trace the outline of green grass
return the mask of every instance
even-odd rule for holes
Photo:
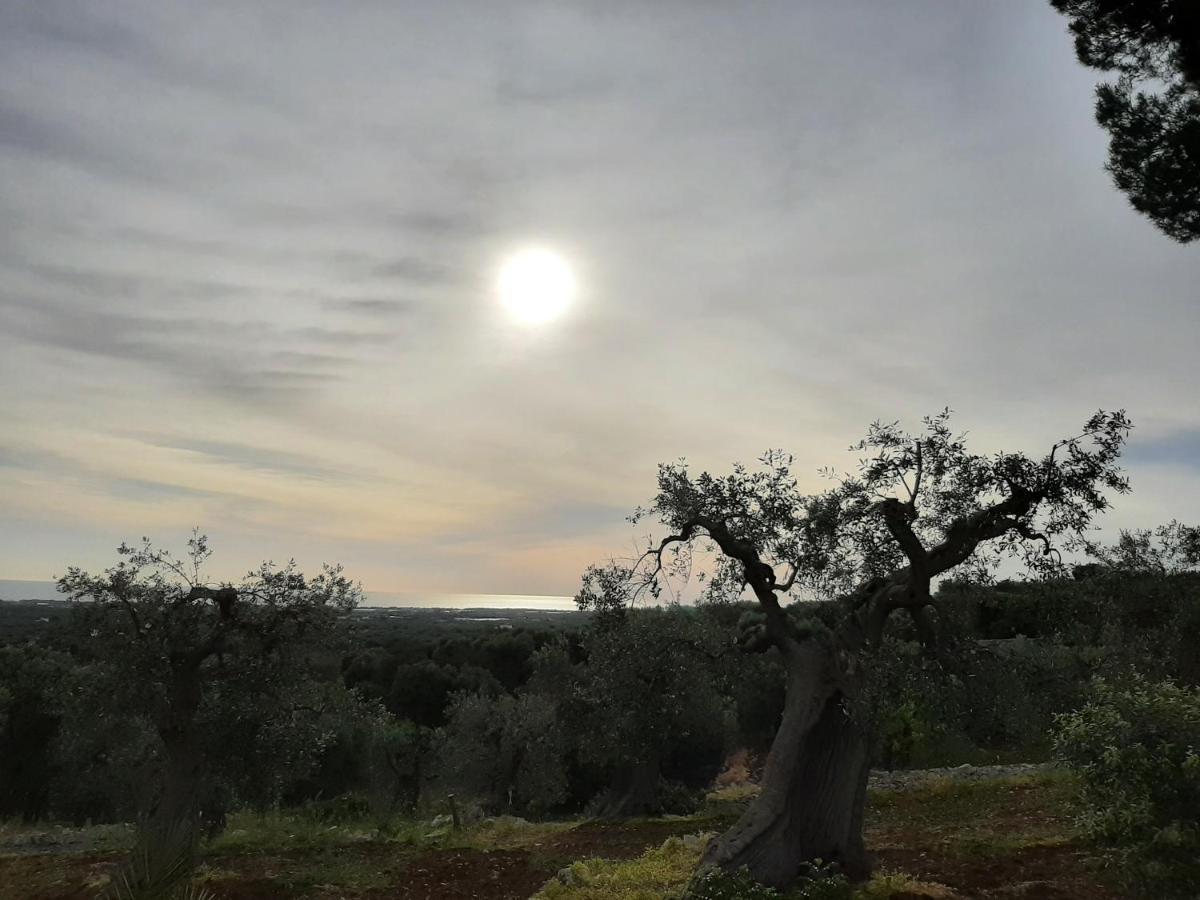
[[[749,797],[730,792],[713,797],[697,815],[600,824],[576,821],[531,823],[504,817],[458,829],[434,828],[426,821],[400,821],[383,831],[366,818],[323,819],[309,810],[233,814],[226,832],[205,847],[195,882],[219,897],[252,883],[282,899],[383,896],[405,884],[410,866],[422,857],[426,866],[440,854],[503,851],[520,854],[527,871],[552,873],[570,865],[576,876],[571,886],[551,880],[538,896],[542,900],[670,900],[681,896],[698,862],[705,837],[684,840],[671,834],[723,832],[744,807]],[[868,846],[881,855],[881,874],[856,889],[855,900],[887,900],[895,894],[927,898],[990,897],[996,871],[1008,873],[1014,882],[1040,879],[1068,890],[1055,896],[1077,898],[1108,897],[1085,864],[1086,849],[1073,823],[1077,784],[1062,774],[1040,773],[1020,778],[977,782],[932,781],[895,791],[872,791],[868,802],[866,832]],[[44,842],[52,847],[49,855],[4,858],[0,848],[0,882],[19,883],[31,899],[96,877],[100,870],[78,851],[108,850],[115,861],[131,844],[130,828],[40,828],[36,833],[14,823],[0,824],[0,843]],[[580,858],[623,855],[652,846],[635,859]],[[959,886],[957,896],[937,882]]]
[[[292,852],[375,843],[390,843],[415,848],[441,849],[510,850],[527,849],[552,836],[575,827],[578,821],[532,822],[504,816],[456,829],[447,827],[433,828],[427,820],[398,820],[383,830],[369,820],[353,820],[333,823],[317,821],[303,812],[283,810],[264,813],[244,812],[230,815],[227,829],[205,847],[206,855],[232,855],[261,852]]]
[[[54,823],[39,823],[33,826],[18,820],[2,820],[0,824],[0,853],[4,852],[7,845],[36,845],[45,847],[83,845],[96,852],[106,852],[130,849],[134,842],[134,830],[131,825],[109,824],[90,826],[76,826]]]
[[[1004,855],[1028,847],[1060,846],[1080,839],[1072,818],[1078,794],[1078,783],[1066,773],[1047,772],[1034,775],[974,782],[958,782],[942,778],[908,790],[871,792],[868,807],[868,835],[875,840],[900,837],[910,843],[916,838],[950,856]]]
[[[579,861],[569,866],[569,884],[557,879],[551,881],[530,900],[681,900],[708,842],[713,836],[710,832],[690,839],[676,837],[632,860],[619,862],[596,859]],[[871,880],[853,890],[852,900],[888,900],[896,896],[934,900],[953,900],[958,896],[944,886],[921,881],[900,873],[877,873]],[[780,900],[787,900],[788,895],[780,895]]]
[[[696,840],[686,841],[680,838],[669,838],[662,846],[648,851],[636,859],[620,862],[593,859],[575,862],[569,867],[572,886],[553,880],[531,900],[674,900],[681,897],[695,869],[701,854],[711,835],[705,835]]]

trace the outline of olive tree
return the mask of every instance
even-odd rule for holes
[[[585,712],[577,726],[583,758],[607,773],[608,787],[596,805],[596,814],[607,817],[630,817],[662,812],[661,782],[681,750],[691,749],[691,769],[697,761],[710,767],[709,779],[718,773],[723,752],[724,708],[718,687],[725,658],[720,633],[688,610],[673,608],[665,610],[639,610],[637,615],[610,617],[595,626],[586,638],[587,662],[580,672],[577,696]]]
[[[54,749],[62,721],[62,686],[71,671],[71,660],[62,653],[31,644],[0,647],[0,817],[18,815],[28,823],[44,817],[50,809],[51,787],[57,768]]]
[[[213,791],[213,772],[255,749],[274,747],[278,767],[294,765],[293,754],[319,751],[308,732],[304,746],[281,751],[283,733],[298,727],[306,716],[319,715],[319,692],[313,689],[326,673],[333,678],[340,624],[359,599],[360,589],[333,566],[307,578],[292,561],[280,567],[267,562],[235,584],[211,584],[202,569],[210,554],[205,536],[194,535],[182,559],[144,540],[138,547],[120,546],[120,563],[97,576],[72,567],[58,584],[76,603],[73,610],[77,647],[98,687],[93,696],[104,700],[97,717],[135,717],[147,723],[157,740],[151,799],[140,823],[140,849],[148,856],[151,848],[190,860],[198,837],[201,807]],[[225,725],[236,726],[238,741],[222,740]]]
[[[564,730],[555,698],[532,692],[496,696],[466,692],[455,695],[437,754],[445,793],[465,792],[491,814],[542,815],[565,800],[568,793],[567,763],[569,737]]]
[[[1189,526],[1174,520],[1154,529],[1122,529],[1116,542],[1106,546],[1098,542],[1088,543],[1088,554],[1097,561],[1098,569],[1085,570],[1093,573],[1105,571],[1127,575],[1171,575],[1200,569],[1200,526]]]
[[[1129,490],[1116,461],[1130,426],[1123,412],[1094,414],[1080,434],[1055,443],[1040,459],[1013,452],[983,455],[970,452],[963,438],[952,432],[947,411],[926,419],[920,432],[909,435],[896,424],[874,424],[856,448],[862,455],[856,472],[831,476],[834,486],[813,496],[801,493],[786,454],[769,451],[755,470],[736,465],[729,475],[693,474],[684,461],[659,466],[657,495],[633,520],[656,519],[668,530],[637,560],[594,567],[586,571],[577,601],[583,609],[610,611],[627,607],[710,558],[706,592],[713,600],[753,595],[759,613],[744,623],[741,640],[746,650],[777,648],[787,674],[785,709],[765,766],[761,792],[731,829],[708,844],[701,866],[732,871],[745,867],[758,882],[780,888],[791,883],[808,860],[836,861],[850,876],[864,876],[869,868],[861,831],[872,736],[865,717],[854,714],[874,654],[894,614],[908,616],[921,636],[935,644],[938,603],[930,587],[939,576],[1008,555],[1043,570],[1061,563],[1055,544],[1078,542],[1096,514],[1108,506],[1105,492]],[[805,616],[806,604],[784,605],[794,596],[830,597]]]

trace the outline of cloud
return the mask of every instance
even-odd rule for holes
[[[154,442],[156,446],[184,451],[206,457],[250,471],[273,473],[319,480],[335,480],[348,474],[344,469],[334,467],[314,457],[277,448],[267,448],[238,443],[199,439],[171,439],[161,438]]]
[[[263,89],[248,78],[245,69],[238,71],[226,66],[215,66],[203,59],[179,52],[179,47],[166,46],[131,23],[125,23],[113,15],[96,16],[94,6],[82,0],[69,0],[59,3],[19,2],[7,6],[0,16],[0,25],[9,31],[63,50],[81,52],[101,61],[115,60],[144,72],[157,81],[209,90],[242,103],[251,98],[266,99]],[[142,24],[157,17],[143,9],[139,19]],[[279,97],[269,98],[278,103]]]
[[[414,311],[415,305],[412,301],[369,298],[360,298],[332,299],[324,301],[324,305],[328,308],[335,311],[342,311],[370,316],[395,316],[408,315]]]
[[[68,164],[99,174],[114,176],[124,180],[150,180],[150,175],[138,160],[117,149],[109,148],[68,125],[46,119],[33,112],[5,103],[0,95],[0,152],[21,154]]]
[[[2,449],[0,533],[37,535],[0,560],[0,576],[34,552],[50,558],[56,533],[73,552],[120,529],[186,529],[212,516],[236,546],[346,560],[385,588],[571,592],[580,565],[629,548],[625,512],[652,492],[655,463],[684,456],[714,472],[777,445],[796,452],[798,473],[845,460],[843,449],[874,418],[910,420],[950,404],[981,449],[1046,447],[1099,406],[1127,408],[1135,421],[1160,423],[1159,437],[1131,442],[1131,465],[1189,482],[1167,489],[1160,478],[1131,509],[1149,518],[1194,490],[1198,327],[1196,252],[1162,240],[1109,184],[1092,109],[1093,74],[1078,67],[1060,18],[1041,0],[1004,5],[882,4],[761,3],[738,11],[718,4],[474,3],[344,5],[277,1],[219,8],[175,0],[119,0],[101,14],[93,4],[17,2],[0,10],[0,416],[23,443]],[[502,316],[491,278],[504,255],[528,243],[552,244],[575,265],[581,292],[568,316],[539,331],[522,330]]]
[[[1169,466],[1200,471],[1200,428],[1192,428],[1168,433],[1142,440],[1136,433],[1130,443],[1126,457],[1132,465]]]

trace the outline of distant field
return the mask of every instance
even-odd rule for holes
[[[562,611],[553,609],[380,607],[363,606],[354,613],[354,626],[363,640],[383,644],[397,638],[410,640],[478,633],[496,629],[523,628],[531,630],[565,631],[579,628],[586,620],[585,614],[575,611]],[[71,604],[63,599],[35,599],[31,600],[6,600],[0,603],[0,644],[19,643],[44,636],[53,624],[64,621]]]
[[[431,593],[364,591],[363,607],[456,609],[463,610],[503,610],[524,609],[544,611],[575,611],[573,597],[556,595],[498,594],[488,593]],[[0,601],[57,600],[62,598],[54,581],[34,580],[0,579]]]

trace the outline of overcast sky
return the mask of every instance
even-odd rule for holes
[[[980,449],[1041,450],[1101,408],[1126,407],[1137,425],[1129,455],[1134,494],[1120,500],[1109,526],[1200,520],[1199,250],[1174,244],[1131,210],[1103,171],[1105,140],[1090,114],[1096,74],[1077,65],[1063,20],[1044,2],[667,2],[75,2],[9,0],[0,16],[0,578],[50,578],[72,564],[103,568],[118,543],[145,535],[178,547],[195,524],[212,536],[217,575],[236,574],[260,559],[339,560],[370,589],[571,594],[586,563],[631,549],[627,512],[652,494],[656,463],[682,457],[713,468],[784,446],[804,473],[851,462],[844,450],[874,418],[912,420],[949,404]],[[507,253],[533,242],[557,248],[575,267],[580,295],[564,317],[537,329],[510,322],[495,299],[495,272]]]

